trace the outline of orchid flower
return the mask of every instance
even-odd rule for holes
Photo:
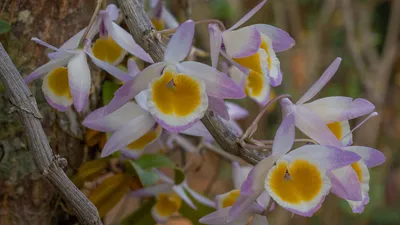
[[[276,56],[275,52],[279,52],[284,51],[294,46],[295,42],[288,33],[278,28],[264,24],[257,24],[237,29],[249,19],[258,11],[260,10],[267,0],[263,0],[229,29],[221,32],[216,24],[209,24],[210,40],[210,50],[213,68],[218,64],[218,58],[222,43],[225,48],[227,55],[240,65],[253,71],[253,73],[257,73],[269,78],[269,81],[272,86],[277,86],[281,84],[282,80],[282,73],[280,69],[280,64],[279,60]]]
[[[310,216],[319,209],[325,197],[329,192],[331,185],[330,179],[325,175],[328,171],[350,165],[360,159],[358,155],[349,151],[345,151],[331,146],[315,145],[306,145],[298,148],[288,153],[292,147],[294,140],[294,126],[295,118],[293,114],[287,114],[277,131],[272,149],[272,155],[259,162],[251,171],[242,186],[240,195],[230,211],[228,221],[232,221],[237,215],[249,206],[266,190],[273,199],[277,203],[286,209],[294,213],[305,216]]]
[[[267,103],[270,98],[270,86],[268,78],[259,73],[255,72],[254,70],[250,70],[248,75],[244,74],[241,70],[234,66],[231,66],[229,74],[234,81],[243,89],[247,96],[248,96],[254,100],[259,104],[263,106]]]
[[[317,82],[313,84],[309,90],[294,104],[289,99],[285,98],[280,101],[281,105],[285,114],[291,113],[294,115],[296,127],[300,129],[305,134],[320,144],[338,147],[351,144],[351,136],[343,136],[350,131],[348,120],[353,119],[370,113],[375,109],[374,105],[367,100],[360,98],[354,99],[349,97],[337,96],[322,98],[309,103],[305,103],[313,98],[325,85],[330,80],[337,70],[341,62],[341,58],[336,58],[330,66],[326,69]],[[344,137],[343,143],[339,140]]]
[[[111,113],[133,98],[143,90],[148,90],[147,105],[149,111],[157,121],[166,129],[173,132],[179,132],[189,128],[202,118],[209,105],[208,96],[222,99],[225,98],[243,98],[245,93],[226,75],[207,65],[191,61],[181,62],[187,55],[191,47],[194,34],[194,28],[195,24],[192,20],[188,20],[179,27],[169,42],[165,53],[163,62],[156,63],[146,68],[137,76],[123,85],[120,89],[116,91],[114,97],[108,106],[105,113]]]
[[[155,1],[151,1],[150,4],[150,9],[148,13],[149,18],[150,18],[152,23],[155,28],[155,29],[159,31],[164,29],[165,27],[170,28],[175,28],[179,26],[178,22],[175,18],[164,5],[163,1],[159,0]]]
[[[132,192],[131,195],[133,197],[142,197],[157,196],[157,203],[153,206],[152,211],[153,218],[159,223],[163,224],[167,222],[168,218],[174,214],[174,213],[178,212],[182,202],[182,200],[192,208],[197,209],[194,203],[186,193],[187,192],[197,201],[203,204],[214,208],[215,206],[214,202],[203,196],[199,194],[188,186],[186,179],[182,180],[184,181],[175,179],[175,181],[161,173],[157,171],[161,180],[165,182],[165,183],[150,187],[140,189]]]
[[[266,217],[263,215],[270,201],[270,197],[267,192],[263,192],[260,196],[255,203],[254,203],[237,217],[233,222],[227,222],[229,211],[234,203],[235,203],[240,194],[240,187],[243,183],[247,177],[253,166],[245,166],[241,167],[237,162],[233,162],[232,168],[233,176],[234,190],[221,195],[217,195],[215,199],[217,207],[217,211],[209,214],[200,219],[199,222],[206,224],[215,225],[227,224],[230,225],[246,225],[251,216],[253,217],[252,222],[253,225],[263,225],[268,224]]]

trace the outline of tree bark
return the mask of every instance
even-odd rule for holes
[[[70,221],[66,224],[76,223],[76,218],[60,208],[68,209],[51,184],[40,175],[35,166],[31,154],[28,150],[24,136],[24,130],[18,122],[15,114],[10,114],[11,105],[4,92],[4,88],[0,82],[0,195],[1,199],[0,210],[0,224],[30,224],[35,225],[60,224],[64,221]],[[70,0],[35,1],[23,0],[6,0],[0,2],[0,18],[11,23],[11,31],[6,34],[0,35],[0,39],[22,76],[26,76],[36,68],[48,61],[46,48],[38,45],[31,41],[31,37],[37,37],[55,46],[59,46],[89,23],[96,1]],[[50,107],[44,99],[41,89],[41,79],[32,83],[30,87],[37,101],[41,113],[43,117],[42,124],[51,146],[55,154],[67,159],[68,165],[67,173],[71,174],[81,164],[83,157],[83,130],[80,124],[82,116],[71,110],[64,113],[60,113]]]

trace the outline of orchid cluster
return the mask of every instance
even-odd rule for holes
[[[109,157],[119,150],[125,158],[137,159],[143,155],[163,151],[170,148],[173,141],[188,151],[197,153],[197,148],[185,139],[185,135],[201,137],[204,142],[210,143],[214,139],[200,120],[208,109],[214,111],[230,129],[242,138],[238,141],[244,148],[249,141],[260,146],[261,141],[254,142],[251,136],[252,131],[243,132],[235,120],[247,117],[247,110],[224,99],[241,99],[247,96],[262,106],[271,104],[270,89],[282,83],[282,73],[276,53],[290,49],[295,43],[288,33],[278,28],[264,24],[240,27],[265,4],[264,0],[226,31],[219,23],[209,23],[211,66],[199,62],[186,60],[192,48],[196,22],[188,20],[179,25],[160,1],[152,1],[149,15],[157,29],[163,29],[165,22],[174,32],[167,45],[163,61],[154,63],[149,54],[137,44],[131,35],[118,25],[119,9],[114,5],[109,5],[104,10],[100,10],[93,24],[77,33],[59,48],[33,38],[38,43],[55,51],[48,54],[50,61],[37,69],[25,78],[26,83],[43,77],[42,90],[49,104],[59,111],[66,111],[73,105],[79,113],[87,108],[91,87],[91,77],[87,55],[94,64],[119,80],[123,85],[115,92],[112,101],[90,113],[82,122],[85,127],[110,134],[100,157]],[[274,99],[280,101],[284,119],[276,133],[272,146],[270,155],[253,167],[242,168],[234,162],[235,190],[217,196],[214,202],[192,190],[184,178],[172,179],[156,169],[162,184],[133,191],[131,196],[156,196],[156,203],[152,209],[152,215],[157,222],[164,223],[179,210],[183,202],[193,208],[197,208],[187,193],[199,202],[217,210],[199,220],[205,224],[246,224],[251,217],[253,225],[267,224],[266,212],[272,209],[273,202],[294,213],[304,216],[312,216],[321,206],[326,195],[332,193],[347,201],[354,213],[361,213],[369,200],[369,168],[382,164],[386,159],[380,151],[365,146],[353,146],[352,133],[370,118],[377,115],[374,105],[365,99],[356,99],[340,96],[329,97],[311,101],[331,78],[340,66],[341,58],[336,58],[315,84],[295,103],[285,94]],[[301,143],[295,137],[295,127],[310,138],[308,143],[293,150],[293,144]],[[222,72],[217,69],[220,57],[232,66]],[[368,115],[359,125],[351,129],[349,120]],[[135,60],[141,60],[151,64],[141,71]],[[119,66],[127,58],[127,70]]]

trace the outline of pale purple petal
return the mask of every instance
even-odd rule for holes
[[[371,113],[375,109],[374,105],[370,102],[366,100],[361,98],[353,99],[349,97],[335,96],[315,100],[315,101],[303,104],[303,108],[304,107],[310,110],[319,116],[325,123],[329,123],[353,119]]]
[[[231,102],[225,102],[225,103],[227,107],[228,112],[231,119],[232,120],[236,120],[243,119],[247,117],[249,113],[248,113],[247,109],[243,108],[240,106]]]
[[[160,76],[166,64],[162,62],[153,64],[142,71],[142,72],[132,79],[128,81],[120,88],[114,93],[114,97],[108,105],[105,111],[106,114],[110,113],[116,110],[121,107],[127,102],[131,100],[138,94],[142,91],[148,88],[148,85],[152,79]]]
[[[93,63],[100,68],[104,70],[113,76],[122,81],[128,81],[132,79],[132,77],[125,72],[112,65],[97,58],[93,55],[92,49],[90,46],[89,41],[87,45],[86,44],[85,50],[86,54],[90,57]]]
[[[297,102],[296,104],[302,104],[308,101],[314,97],[329,81],[336,72],[341,62],[341,58],[336,58],[331,64],[324,72],[321,76]]]
[[[143,50],[135,41],[131,35],[117,24],[113,22],[107,13],[106,13],[102,15],[102,16],[104,24],[109,34],[115,42],[125,50],[131,54],[147,62],[152,63],[154,62],[148,53]]]
[[[147,111],[148,111],[147,100],[148,94],[148,90],[144,90],[142,91],[138,94],[135,96],[135,100],[138,105],[143,109]]]
[[[35,37],[31,38],[31,40],[43,46],[53,50],[56,51],[60,50],[59,49],[39,39]]]
[[[256,53],[259,49],[262,39],[261,33],[255,28],[245,27],[235,31],[227,31],[223,32],[222,36],[227,55],[232,58],[242,58],[250,56]]]
[[[271,39],[274,52],[279,52],[287,50],[291,48],[295,45],[295,40],[285,31],[276,27],[270,25],[264,24],[257,24],[250,26],[252,27],[256,27],[258,31],[267,36]]]
[[[232,172],[234,188],[237,189],[239,189],[247,178],[248,174],[249,174],[253,167],[254,166],[239,166],[241,165],[237,162],[236,161],[232,162]]]
[[[107,142],[102,150],[101,157],[105,157],[119,150],[128,145],[132,142],[143,136],[147,132],[149,131],[152,126],[154,126],[155,122],[153,118],[152,118],[150,114],[143,114],[126,123],[126,124],[115,132],[113,134]]]
[[[327,176],[331,179],[332,186],[330,191],[339,197],[347,200],[360,201],[362,200],[362,195],[360,182],[355,171],[354,170],[351,166],[348,166],[341,168],[327,172]]]
[[[117,6],[113,4],[109,4],[106,8],[106,10],[109,15],[110,19],[114,21],[118,18],[120,11]]]
[[[84,126],[94,130],[105,132],[111,132],[115,131],[126,124],[129,121],[139,116],[147,113],[136,104],[132,102],[128,102],[122,107],[114,112],[108,114],[104,114],[104,109],[105,111],[106,106],[99,108],[92,112],[86,117],[82,123]]]
[[[344,149],[353,152],[357,154],[361,157],[361,159],[365,164],[368,168],[373,167],[380,165],[385,162],[386,158],[381,151],[377,150],[376,149],[363,146],[349,146],[349,147],[342,148]]]
[[[86,55],[84,51],[80,51],[69,60],[68,65],[68,79],[71,93],[75,107],[78,112],[82,111],[87,103],[90,91],[91,83],[91,78],[90,69],[88,65]]]
[[[179,27],[175,33],[172,37],[167,46],[164,57],[164,60],[169,63],[174,64],[184,60],[185,58],[188,54],[192,46],[193,36],[194,36],[195,24],[192,20],[187,20],[179,26]]]
[[[272,149],[272,154],[278,156],[276,157],[280,157],[284,155],[291,149],[294,142],[295,132],[295,118],[293,114],[289,114],[284,117],[284,118],[276,133],[274,140],[274,143]]]
[[[261,2],[251,10],[237,22],[231,27],[227,30],[233,30],[237,28],[243,24],[252,17],[255,13],[259,11],[267,1],[268,0],[264,0]]]
[[[186,193],[184,188],[180,185],[177,185],[173,186],[173,189],[178,196],[187,204],[192,208],[194,209],[198,209],[197,208]]]
[[[229,210],[232,208],[230,207],[225,207],[227,208],[222,208],[201,218],[199,222],[203,224],[214,225],[224,225],[222,224],[229,225],[246,225],[251,215],[251,213],[247,212],[250,210],[247,210],[236,218],[235,220],[231,222],[227,222]]]
[[[140,70],[137,64],[134,59],[130,58],[131,59],[128,59],[127,65],[128,69],[128,73],[130,77],[134,77],[140,73]]]
[[[290,152],[283,157],[289,161],[296,159],[303,159],[311,161],[319,165],[319,167],[329,170],[339,168],[350,165],[360,160],[361,157],[354,153],[349,151],[345,151],[331,146],[315,145],[305,145]]]
[[[212,136],[205,126],[199,121],[192,126],[185,130],[180,132],[180,133],[193,136],[204,137],[205,139],[210,141],[214,139],[213,138]]]
[[[209,66],[198,62],[191,61],[187,61],[176,65],[179,71],[190,76],[203,80],[206,86],[207,95],[218,98],[223,98],[240,99],[245,97],[244,91],[230,78],[228,76]]]
[[[317,142],[317,143],[325,145],[329,145],[337,147],[343,147],[343,143],[338,140],[331,131],[326,125],[316,114],[302,106],[296,105],[294,110],[295,120],[296,127],[309,137]]]
[[[132,197],[147,197],[156,196],[157,194],[164,193],[169,193],[172,189],[173,185],[171,184],[161,184],[155,186],[144,188],[131,192],[130,195]]]
[[[257,204],[261,206],[263,212],[264,211],[267,209],[267,208],[270,202],[271,198],[269,194],[266,190],[264,190],[261,195],[257,198]]]
[[[208,99],[209,105],[209,109],[213,111],[217,114],[222,118],[226,120],[229,120],[229,114],[227,108],[223,99],[213,97],[209,96]]]
[[[178,21],[176,19],[167,8],[163,5],[162,7],[162,11],[161,18],[165,23],[166,27],[171,29],[173,28],[177,28],[179,25]]]
[[[209,24],[208,28],[210,39],[210,50],[211,60],[211,64],[213,68],[216,68],[218,64],[219,55],[221,47],[222,41],[222,34],[217,24],[216,24],[210,23],[212,24]]]
[[[72,54],[63,54],[63,56],[59,58],[52,60],[45,64],[41,66],[35,70],[30,74],[26,77],[24,79],[25,83],[30,83],[30,82],[43,76],[55,69],[59,67],[67,65],[69,61],[73,56]]]
[[[196,192],[187,185],[187,183],[185,183],[184,186],[186,191],[188,191],[193,198],[197,201],[204,205],[214,208],[216,207],[215,202],[200,194]]]

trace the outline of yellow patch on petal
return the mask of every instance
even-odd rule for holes
[[[362,169],[358,162],[354,163],[350,166],[355,170],[353,171],[355,171],[360,182],[362,182],[363,175],[362,173]]]
[[[250,72],[247,78],[245,85],[245,92],[248,96],[252,96],[257,97],[261,95],[264,87],[263,88],[264,84],[263,79],[264,79],[263,75],[260,73],[250,70]]]
[[[266,42],[265,37],[263,37],[262,40],[260,47],[262,49],[264,49],[267,54],[268,57],[267,58],[268,69],[271,70],[272,64],[271,54],[270,51],[267,41]]]
[[[343,134],[342,127],[341,123],[339,122],[335,122],[327,124],[327,126],[332,132],[336,137],[336,138],[340,140],[341,139]]]
[[[161,132],[161,126],[157,126],[155,129],[151,129],[141,137],[138,139],[130,143],[127,147],[127,148],[131,150],[138,151],[143,150],[146,146],[157,138],[159,133]]]
[[[158,110],[167,115],[174,115],[183,117],[189,115],[195,111],[199,107],[201,103],[201,96],[202,96],[200,84],[198,81],[184,74],[175,74],[170,71],[166,71],[161,77],[152,84],[152,99],[154,103]]]
[[[101,38],[97,39],[92,48],[94,56],[99,59],[106,62],[111,64],[115,64],[119,63],[125,55],[125,51],[109,36],[108,38]]]
[[[179,210],[182,204],[182,201],[179,196],[175,193],[170,194],[162,193],[157,196],[157,202],[155,206],[155,208],[160,216],[166,217],[171,216],[171,215]]]
[[[70,89],[68,79],[68,69],[65,67],[58,67],[50,72],[47,76],[48,84],[48,86],[52,93],[57,96],[64,96],[68,98],[68,99],[72,99],[71,92],[70,94]]]
[[[287,161],[279,161],[275,167],[271,169],[268,182],[268,186],[271,188],[272,192],[285,202],[293,204],[299,204],[299,203],[312,201],[320,192],[323,186],[323,179],[322,175],[317,166],[311,163],[306,160],[298,159],[291,162],[289,165]]]
[[[164,29],[165,28],[165,24],[163,20],[161,19],[155,18],[155,17],[151,19],[151,21],[155,29],[159,31]]]
[[[240,194],[240,189],[236,189],[238,190],[234,190],[228,193],[223,197],[222,202],[222,208],[224,208],[232,206],[236,201]]]

